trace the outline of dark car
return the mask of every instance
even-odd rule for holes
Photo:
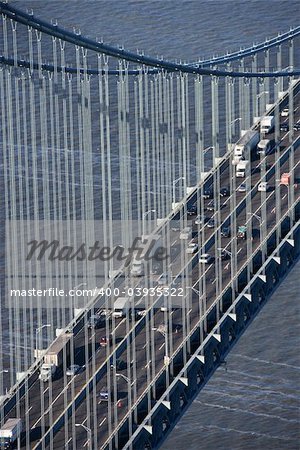
[[[229,258],[229,254],[226,250],[222,249],[220,251],[220,259],[223,260],[227,260]]]
[[[229,238],[231,234],[230,229],[230,227],[227,227],[225,226],[221,228],[221,236],[227,238]]]
[[[96,315],[91,315],[88,321],[88,323],[87,325],[89,329],[95,329],[99,328],[103,319],[103,318],[98,315],[94,314]]]
[[[280,125],[280,130],[286,132],[290,131],[289,130],[289,125],[286,123],[284,123]]]
[[[209,199],[213,198],[213,193],[212,189],[208,188],[209,189],[204,189],[203,193],[202,195],[204,199]]]
[[[118,371],[126,370],[125,369],[127,368],[127,364],[124,360],[120,359],[117,359],[116,361],[115,368],[118,373]],[[113,363],[111,363],[111,369],[113,369],[114,367]]]
[[[155,261],[154,261],[152,265],[151,273],[155,275],[160,274],[162,271],[163,267],[161,262]]]
[[[188,216],[192,216],[197,215],[197,206],[195,205],[190,206],[187,210],[187,214]]]
[[[209,211],[214,211],[215,209],[214,205],[214,201],[212,200],[207,204],[206,209]]]
[[[207,227],[210,228],[214,228],[215,224],[215,220],[211,218],[207,223]]]
[[[102,347],[106,347],[107,345],[112,343],[112,335],[110,334],[108,339],[107,340],[107,336],[102,336],[100,339],[100,346]]]
[[[295,123],[293,127],[294,130],[296,131],[300,131],[300,123]]]
[[[220,189],[220,195],[221,197],[225,197],[229,196],[230,192],[228,188],[226,187],[224,187]]]
[[[104,400],[108,400],[109,398],[109,392],[107,386],[103,386],[100,390],[99,395],[100,399]]]

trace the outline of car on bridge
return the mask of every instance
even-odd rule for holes
[[[213,261],[213,257],[209,254],[208,253],[204,253],[199,256],[199,262],[204,264],[208,264],[212,262]]]
[[[230,252],[223,248],[220,248],[219,251],[219,256],[222,261],[229,259],[230,256]]]
[[[198,225],[202,225],[208,222],[209,218],[210,217],[198,215],[195,220],[195,224]]]
[[[91,315],[89,319],[88,320],[87,327],[90,329],[95,329],[99,328],[103,319],[104,318],[98,315]]]
[[[66,376],[74,376],[80,372],[82,368],[80,365],[76,364],[73,364],[75,365],[71,365],[68,369],[67,367],[66,374]]]
[[[109,398],[109,392],[107,386],[103,386],[100,390],[99,395],[100,399],[103,400],[108,400]]]
[[[300,123],[295,123],[293,127],[294,130],[296,131],[300,131]]]
[[[214,228],[215,226],[215,220],[212,218],[210,218],[207,223],[207,227],[210,228]]]
[[[284,108],[281,112],[281,117],[288,117],[289,115],[289,108]]]
[[[226,197],[230,195],[230,192],[228,188],[226,187],[224,187],[220,189],[220,196],[222,197]]]
[[[109,344],[112,344],[112,336],[111,333],[107,339],[107,336],[102,336],[100,339],[100,345],[101,347],[105,347]]]
[[[289,127],[288,123],[282,123],[280,126],[280,131],[288,132],[289,131]]]
[[[221,236],[227,238],[229,238],[231,236],[231,232],[230,227],[226,226],[223,226],[221,229]]]
[[[206,209],[209,211],[214,211],[215,209],[214,205],[214,201],[212,200],[207,204]]]
[[[181,232],[179,236],[180,239],[185,239],[183,240],[190,239],[192,236],[192,228],[190,227],[185,227]]]
[[[245,240],[247,236],[247,227],[245,226],[239,226],[238,228],[237,235],[237,239],[243,239]]]
[[[243,183],[237,188],[237,191],[241,193],[245,193],[246,191],[246,185],[247,184]]]
[[[197,206],[195,205],[190,206],[187,210],[187,216],[192,216],[197,215]]]
[[[190,242],[188,245],[187,250],[186,248],[186,253],[189,254],[193,254],[197,252],[198,250],[198,244],[193,242]]]
[[[268,190],[268,183],[266,182],[261,182],[260,184],[259,182],[258,188],[258,192],[267,192]]]
[[[209,199],[213,198],[213,190],[209,188],[208,189],[204,189],[203,192],[202,197],[205,199]]]

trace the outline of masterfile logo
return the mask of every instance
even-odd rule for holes
[[[166,297],[172,294],[172,302],[179,298],[180,307],[184,304],[181,293],[177,295],[179,287],[178,280],[182,279],[187,286],[189,275],[187,271],[184,276],[178,276],[181,266],[180,251],[186,259],[186,245],[172,245],[170,241],[176,241],[175,237],[170,238],[170,233],[174,233],[172,226],[160,233],[139,234],[140,221],[114,221],[110,230],[107,229],[107,223],[100,221],[21,221],[15,220],[6,222],[6,264],[5,269],[7,306],[29,308],[41,307],[50,308],[84,308],[94,295],[103,295],[112,304],[118,297],[127,296],[138,299],[140,307],[154,300],[161,291]],[[84,285],[83,296],[75,287]],[[70,295],[71,291],[76,291],[77,295]],[[176,264],[176,256],[180,263]],[[152,223],[152,230],[156,224]]]

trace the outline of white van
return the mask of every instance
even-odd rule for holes
[[[180,239],[188,240],[192,238],[192,228],[190,227],[185,227],[180,233],[179,238],[180,236]]]
[[[271,149],[271,141],[267,139],[263,139],[258,143],[257,148],[257,154],[260,155],[264,155],[262,156],[268,155]]]
[[[144,262],[141,260],[135,260],[135,259],[132,261],[131,268],[130,272],[132,276],[143,276],[144,274]]]

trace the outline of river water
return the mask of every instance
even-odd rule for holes
[[[227,370],[220,368],[195,401],[163,446],[164,450],[198,449],[213,450],[258,450],[294,450],[299,449],[299,403],[300,367],[299,344],[300,329],[299,322],[299,288],[300,262],[246,332],[227,359]],[[175,0],[153,1],[121,1],[117,0],[103,1],[79,1],[24,0],[11,2],[15,7],[34,9],[34,14],[47,20],[56,19],[60,25],[70,29],[74,26],[81,29],[82,34],[94,38],[102,38],[106,44],[121,45],[130,50],[143,49],[145,54],[189,61],[218,54],[264,40],[299,24],[300,15],[299,0],[279,1],[275,0],[255,1],[183,1]]]

